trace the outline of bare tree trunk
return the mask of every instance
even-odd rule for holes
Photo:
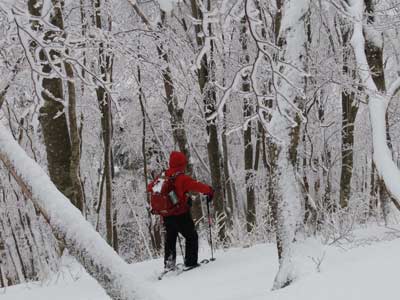
[[[215,69],[215,65],[213,58],[214,45],[211,40],[210,51],[210,59],[205,55],[202,57],[201,66],[198,72],[198,79],[199,85],[203,98],[205,114],[207,121],[206,129],[209,137],[207,146],[211,175],[212,185],[215,191],[214,198],[215,213],[217,218],[218,234],[219,238],[221,241],[225,240],[225,223],[224,219],[225,215],[224,204],[224,195],[222,177],[222,173],[223,169],[219,144],[217,126],[214,120],[208,120],[208,117],[216,111],[216,95],[215,86],[210,86],[213,80]],[[203,20],[203,16],[197,3],[196,0],[191,0],[192,16],[197,20]],[[195,28],[197,45],[200,47],[204,47],[204,39],[200,36],[202,32],[202,26],[196,23]],[[211,35],[211,26],[209,23],[207,27],[208,32],[205,32],[206,35]],[[208,1],[207,9],[210,10],[211,2]]]
[[[195,177],[191,156],[189,145],[187,140],[187,136],[183,114],[184,112],[183,108],[179,107],[177,96],[175,90],[174,82],[172,78],[172,74],[169,65],[170,63],[168,53],[163,49],[162,45],[158,45],[157,50],[159,54],[167,64],[167,67],[162,70],[164,87],[166,95],[167,106],[171,119],[171,124],[174,140],[178,147],[180,151],[184,153],[187,158],[188,163],[187,168],[188,174]],[[192,212],[194,220],[199,220],[202,216],[201,201],[194,201],[193,203]],[[158,26],[164,28],[165,16],[165,12],[161,11],[161,18],[163,23]]]
[[[265,160],[264,155],[265,155],[264,151],[265,145],[265,131],[260,121],[258,121],[257,124],[257,138],[255,150],[254,167],[253,167],[256,172],[258,170],[260,165],[260,161],[262,161],[265,168]]]
[[[110,107],[111,103],[110,99],[108,95],[102,87],[98,87],[96,91],[102,115],[101,121],[102,127],[102,131],[104,146],[104,169],[105,177],[106,213],[106,222],[107,240],[110,245],[114,244],[113,243],[113,228],[112,205],[112,176],[113,178],[112,169],[112,163],[111,140],[111,132],[112,128],[111,121],[111,114]]]
[[[3,273],[4,274],[2,267],[0,265],[0,288],[4,288],[5,286],[5,282],[4,277]],[[1,247],[0,250],[1,252]]]
[[[264,164],[267,169],[268,173],[268,202],[271,208],[272,218],[272,224],[276,232],[278,224],[277,220],[278,210],[278,199],[275,191],[277,183],[277,163],[278,151],[277,146],[274,142],[272,137],[268,136],[265,140],[265,144],[263,146],[264,152],[269,155],[265,155],[265,160]],[[279,36],[281,28],[282,16],[282,12],[283,0],[276,0],[276,11],[274,17],[273,23],[274,33],[274,43],[281,47],[283,46],[278,43],[280,43]],[[282,250],[282,246],[281,242],[278,238],[277,240],[278,258],[281,259]],[[267,106],[270,108],[274,107],[273,106],[272,102]],[[266,38],[265,34],[267,30],[263,30],[264,34],[263,37]],[[271,116],[268,116],[268,121],[270,121]],[[271,89],[270,93],[274,92]],[[262,9],[259,6],[258,9]],[[264,134],[265,137],[265,131]]]
[[[168,111],[170,115],[170,119],[174,141],[178,145],[179,151],[185,154],[188,161],[187,170],[186,170],[189,175],[196,177],[194,172],[189,144],[187,140],[187,136],[183,114],[184,114],[184,109],[179,107],[177,96],[175,92],[175,86],[170,67],[170,61],[168,53],[164,49],[161,43],[159,43],[156,48],[159,55],[164,61],[166,63],[166,67],[162,69],[163,83],[165,92]],[[131,0],[128,0],[144,24],[150,29],[152,29],[151,23],[140,9],[137,3]],[[198,201],[194,201],[192,211],[194,220],[201,219],[202,215],[201,203]],[[165,23],[166,13],[161,10],[160,12],[162,21],[157,24],[158,29],[161,30],[165,29]]]
[[[191,175],[193,175],[193,166],[191,161],[191,157],[188,144],[187,137],[183,115],[184,111],[179,106],[171,71],[169,65],[170,63],[168,53],[163,49],[162,45],[158,45],[157,48],[158,53],[163,59],[166,63],[167,67],[162,70],[164,87],[166,95],[167,105],[171,118],[171,123],[173,134],[174,140],[177,144],[180,151],[184,153],[188,160],[187,172]],[[166,17],[164,12],[161,12],[161,18],[163,23],[159,25],[162,28],[164,28],[165,17]]]
[[[347,208],[351,190],[351,180],[353,169],[353,157],[354,135],[354,124],[358,108],[354,92],[343,90],[342,93],[342,141],[341,145],[342,149],[342,161],[340,183],[340,204],[341,208]],[[350,53],[348,49],[349,45],[349,37],[350,33],[348,29],[342,34],[343,46],[342,44],[343,52],[343,72],[347,78],[354,78],[355,76],[354,71],[350,70],[349,65],[351,61],[350,58]]]
[[[369,216],[373,216],[376,212],[376,209],[378,205],[377,200],[377,185],[376,183],[377,179],[376,172],[376,168],[374,163],[372,160],[371,167],[371,173],[370,184],[369,203]]]
[[[222,136],[221,138],[222,140],[223,156],[224,160],[223,164],[224,172],[224,178],[226,197],[228,202],[226,208],[225,206],[225,211],[227,216],[226,225],[230,229],[232,226],[234,209],[234,195],[233,197],[234,184],[232,179],[230,175],[229,166],[229,159],[228,144],[226,130],[226,123],[225,118],[226,106],[224,106],[224,120]]]
[[[111,97],[104,87],[105,86],[97,86],[96,92],[101,114],[101,124],[104,147],[104,165],[106,197],[106,202],[105,206],[106,210],[105,214],[106,218],[106,234],[107,242],[115,247],[113,233],[114,229],[113,222],[114,218],[112,204],[113,200],[112,187],[113,170],[112,147],[112,129]],[[107,52],[103,41],[99,46],[99,60],[101,79],[105,82],[112,82],[112,69],[113,59]],[[98,29],[103,29],[101,17],[102,6],[100,0],[94,0],[95,16],[95,24]]]
[[[146,200],[149,205],[150,203],[150,195],[147,191],[148,181],[149,176],[148,173],[147,159],[146,150],[146,116],[145,107],[143,101],[142,89],[143,88],[139,87],[139,101],[141,109],[142,115],[142,152],[144,167],[143,166],[144,174],[144,179],[146,194]],[[162,248],[162,242],[160,228],[156,223],[152,214],[148,210],[148,230],[151,241],[152,246],[155,251],[159,253]],[[139,66],[138,68],[138,81],[141,85],[141,74]]]
[[[68,98],[69,108],[68,106],[69,123],[71,142],[71,148],[70,171],[70,176],[72,183],[72,196],[75,201],[77,207],[85,216],[84,194],[81,180],[80,175],[80,161],[81,155],[80,151],[81,147],[81,143],[78,124],[76,113],[76,94],[75,85],[73,81],[74,77],[73,67],[69,63],[65,63],[65,67],[66,73],[69,79],[67,84],[68,88]]]
[[[39,120],[43,131],[43,135],[46,148],[49,174],[52,180],[60,191],[62,191],[76,206],[76,202],[73,193],[73,187],[70,175],[71,142],[70,140],[66,116],[64,112],[64,98],[62,78],[45,78],[42,79],[42,92],[41,96],[44,101],[43,105],[40,109],[40,115]],[[50,14],[50,23],[63,31],[64,28],[62,13],[63,5],[63,1],[59,0],[52,0],[52,8]],[[43,73],[51,74],[53,68],[63,69],[59,63],[49,62],[47,57],[41,49],[39,58],[43,63]],[[41,4],[36,0],[28,0],[28,6],[29,12],[35,16],[41,16]],[[59,34],[53,31],[48,31],[45,35],[44,39],[51,44],[51,43]],[[56,59],[61,55],[55,50],[49,50],[49,57]],[[37,48],[36,42],[32,42],[32,47]],[[36,26],[33,27],[37,30]]]
[[[254,177],[253,160],[252,126],[252,122],[247,120],[247,119],[252,117],[253,113],[253,105],[250,97],[246,96],[243,100],[243,115],[245,124],[246,124],[243,135],[244,139],[244,160],[245,176],[246,190],[247,206],[246,213],[247,231],[252,232],[256,225],[256,209],[254,185],[252,178]],[[246,19],[244,16],[241,21],[241,44],[243,53],[242,54],[242,65],[248,65],[250,62],[250,58],[248,52],[248,43]],[[247,94],[251,91],[249,74],[242,74],[242,91]]]

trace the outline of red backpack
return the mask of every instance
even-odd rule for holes
[[[151,184],[152,186],[150,198],[151,213],[156,215],[167,216],[171,215],[179,206],[179,201],[175,192],[175,180],[177,176],[181,173],[168,177],[163,173],[155,179]]]

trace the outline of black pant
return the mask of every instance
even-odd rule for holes
[[[186,266],[192,266],[197,264],[198,260],[198,235],[196,231],[194,223],[190,212],[181,215],[164,217],[164,224],[166,229],[165,244],[165,249],[164,264],[166,268],[170,268],[175,265],[176,257],[176,243],[179,232],[185,239],[185,257],[184,261]]]

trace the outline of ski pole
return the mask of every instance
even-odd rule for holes
[[[185,256],[183,250],[181,239],[179,233],[178,235],[178,240],[182,256],[185,261]]]
[[[209,260],[214,261],[215,259],[213,255],[213,248],[212,237],[211,222],[210,207],[208,199],[209,200],[207,197],[207,210],[208,216],[209,232],[210,243],[211,251],[211,259]]]

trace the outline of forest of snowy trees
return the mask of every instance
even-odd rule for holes
[[[400,205],[400,0],[15,0],[0,0],[0,169],[0,287],[42,279],[59,268],[61,255],[72,254],[102,285],[114,299],[132,299],[138,288],[125,281],[127,264],[157,257],[162,254],[163,228],[159,217],[149,214],[146,185],[167,166],[169,153],[174,150],[182,151],[189,159],[188,174],[211,185],[215,191],[212,210],[214,243],[220,248],[252,245],[262,242],[276,242],[280,268],[273,284],[275,290],[288,285],[297,275],[292,263],[293,243],[307,236],[319,235],[329,244],[344,238],[356,225],[371,222],[391,224]],[[193,212],[201,240],[208,241],[206,208],[199,195],[193,195]]]

